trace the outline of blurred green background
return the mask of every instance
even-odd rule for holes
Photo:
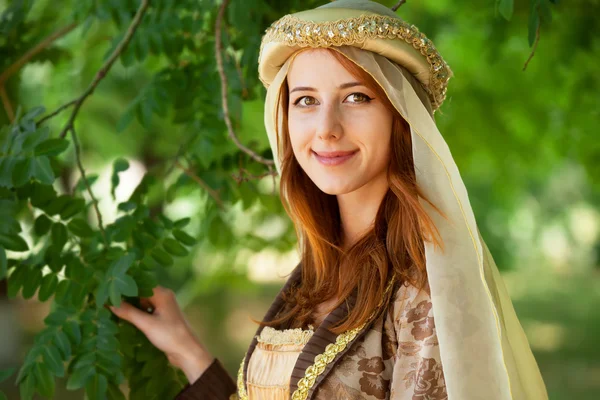
[[[510,22],[498,15],[495,2],[407,1],[397,13],[420,28],[434,43],[454,71],[446,102],[435,117],[465,180],[481,231],[501,271],[543,375],[551,400],[596,399],[600,396],[600,218],[600,136],[598,132],[600,89],[600,30],[595,17],[600,14],[600,0],[585,0],[548,5],[553,19],[543,18],[537,48],[525,71],[523,67],[533,48],[529,47],[530,4],[517,3]],[[130,45],[79,112],[76,122],[86,172],[99,176],[93,187],[106,225],[117,218],[116,204],[127,199],[146,173],[157,178],[151,187],[154,210],[175,219],[191,217],[187,231],[200,240],[189,256],[158,272],[160,284],[174,289],[197,334],[234,375],[256,328],[250,317],[260,319],[298,259],[293,228],[279,201],[274,177],[254,178],[268,172],[265,166],[250,160],[228,139],[221,106],[220,81],[215,62],[214,24],[221,1],[212,0],[154,1]],[[4,91],[0,125],[6,125],[14,111],[44,105],[49,112],[82,94],[128,26],[138,5],[138,0],[0,1],[0,73],[6,70],[37,44],[63,28],[69,32],[52,41],[0,85]],[[264,90],[257,77],[256,66],[261,33],[282,15],[326,3],[322,1],[231,0],[225,14],[223,44],[231,116],[240,141],[264,156],[271,157],[263,124]],[[8,301],[4,283],[0,287],[0,369],[19,365],[49,310],[48,304],[31,300]],[[62,155],[62,173],[55,189],[69,192],[79,177],[72,150]],[[112,164],[118,158],[127,158],[131,167],[122,173],[114,200],[110,195]],[[48,122],[53,136],[57,136],[71,112],[67,111]],[[215,213],[215,199],[198,184],[199,180],[216,191],[225,208]],[[82,399],[84,394],[57,387],[57,399]],[[18,392],[10,381],[0,384],[10,399],[18,399]],[[176,159],[188,168],[188,174],[174,165]],[[390,7],[396,1],[379,1]]]

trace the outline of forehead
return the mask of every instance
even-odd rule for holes
[[[290,88],[298,85],[315,87],[322,86],[337,86],[341,83],[356,80],[345,67],[343,67],[331,53],[331,52],[325,49],[308,49],[300,52],[291,62],[287,77]]]

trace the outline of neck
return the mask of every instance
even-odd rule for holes
[[[373,227],[377,213],[383,199],[389,188],[387,177],[384,173],[383,175],[354,191],[337,196],[343,234],[342,248],[346,250],[356,242]]]

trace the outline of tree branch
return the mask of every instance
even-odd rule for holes
[[[189,177],[198,183],[202,188],[208,192],[208,193],[215,201],[220,208],[224,208],[223,202],[220,198],[219,194],[207,184],[191,170],[185,167],[178,162],[180,161],[175,161],[175,165],[179,168]]]
[[[232,176],[237,183],[240,184],[247,181],[261,179],[265,177],[270,176],[276,177],[278,173],[271,168],[273,167],[269,167],[269,171],[265,173],[258,175],[253,175],[251,174],[246,170],[242,168],[239,175],[232,174]],[[241,175],[243,174],[247,175],[245,176]]]
[[[538,23],[536,30],[536,36],[531,53],[524,65],[523,70],[524,72],[528,66],[529,62],[531,61],[534,56],[536,50],[540,39],[540,29],[541,23]]]
[[[98,202],[95,197],[91,189],[91,187],[87,179],[86,174],[81,161],[80,148],[74,126],[69,127],[74,146],[77,164],[83,180],[85,184],[87,190],[92,200],[93,205],[97,216],[99,229],[101,232],[106,248],[110,247],[103,224],[102,217],[98,207]]]
[[[221,82],[221,87],[222,107],[225,121],[228,131],[228,135],[238,148],[247,154],[253,159],[258,162],[267,165],[274,165],[274,161],[262,157],[243,145],[239,140],[236,135],[233,128],[229,112],[227,98],[228,86],[226,74],[224,70],[222,51],[222,23],[224,16],[225,10],[230,0],[223,0],[218,12],[215,25],[215,53],[217,62],[217,66]]]
[[[60,137],[64,138],[69,130],[73,128],[74,121],[83,103],[94,91],[100,82],[107,74],[114,63],[125,49],[131,40],[135,32],[139,26],[147,9],[149,4],[149,0],[142,0],[138,9],[123,38],[116,48],[100,69],[86,91],[80,97],[65,104],[49,115],[42,118],[39,122],[42,122],[53,116],[57,115],[61,111],[74,104],[73,111],[66,125],[61,132]]]
[[[397,9],[405,3],[406,3],[406,0],[400,0],[396,5],[391,8],[393,12],[397,11]]]
[[[11,103],[5,88],[4,84],[0,83],[0,96],[2,100],[3,105],[9,120],[12,123],[15,117],[14,111],[12,107]]]
[[[77,103],[77,99],[69,102],[61,106],[53,112],[41,118],[40,119],[37,123],[37,125],[39,125],[58,114],[65,109]]]
[[[7,68],[0,76],[0,86],[11,76],[16,72],[33,57],[50,45],[51,43],[65,35],[74,29],[78,25],[74,23],[67,26],[56,31],[43,40],[31,49],[26,53],[18,60]]]

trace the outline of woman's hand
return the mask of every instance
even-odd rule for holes
[[[196,381],[212,362],[213,358],[196,337],[176,301],[175,295],[172,290],[159,286],[153,289],[153,296],[149,298],[142,298],[140,302],[143,307],[152,307],[154,310],[152,314],[140,310],[124,301],[119,308],[109,307],[118,317],[131,323],[144,333],[153,345],[165,353],[170,363],[183,370],[191,384]]]

